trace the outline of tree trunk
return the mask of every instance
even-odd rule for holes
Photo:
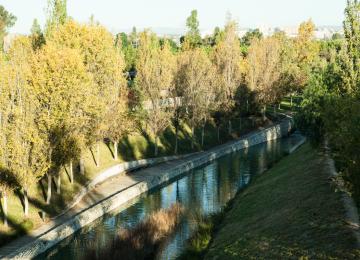
[[[156,157],[158,154],[158,136],[156,136],[155,139],[155,150],[154,153]]]
[[[276,106],[274,105],[273,109],[275,117],[277,116]]]
[[[8,227],[8,221],[7,206],[7,195],[4,191],[3,196],[3,206],[2,204],[3,212],[3,222],[6,227]]]
[[[51,183],[52,179],[50,174],[48,172],[47,177],[47,183],[48,181],[47,188],[47,193],[46,204],[50,204],[51,196]]]
[[[118,141],[114,142],[114,160],[117,161],[118,159],[118,142],[116,142]]]
[[[278,105],[278,109],[281,110],[281,101]]]
[[[202,128],[202,135],[201,144],[203,148],[204,145],[204,139],[205,127],[205,123]]]
[[[241,135],[242,125],[242,119],[240,116],[239,125],[239,131]]]
[[[96,166],[99,167],[100,167],[100,142],[97,142],[96,147]]]
[[[291,102],[291,109],[293,106],[293,96],[291,94],[290,98]]]
[[[28,189],[24,188],[24,213],[25,217],[28,217],[29,207],[28,197],[27,190]]]
[[[267,120],[266,119],[266,106],[263,106],[263,121]]]
[[[85,174],[84,159],[81,157],[79,162],[80,166],[80,173],[81,175],[85,175]]]
[[[229,122],[229,127],[228,132],[229,130],[229,135],[233,134],[232,133],[232,125],[231,120],[227,121]]]
[[[192,134],[191,147],[191,149],[194,149],[195,137],[195,130],[193,125],[191,129]]]
[[[69,169],[70,179],[70,183],[72,183],[72,185],[74,181],[73,168],[73,161],[71,160],[69,164]]]
[[[247,98],[246,104],[247,114],[249,111],[249,103]]]
[[[176,126],[175,133],[175,151],[174,152],[176,156],[178,153],[178,126]]]
[[[217,126],[217,137],[219,144],[220,142],[220,126]]]
[[[57,194],[60,194],[61,192],[61,176],[60,171],[57,176]]]

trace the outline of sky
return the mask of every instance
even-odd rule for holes
[[[207,30],[224,25],[226,15],[229,11],[234,19],[238,21],[240,27],[255,28],[266,26],[274,27],[295,26],[310,18],[319,26],[326,25],[341,25],[344,17],[344,10],[347,0],[220,0],[116,0],[68,0],[68,14],[79,22],[86,22],[93,13],[95,19],[114,33],[137,26],[137,28],[184,28],[186,19],[194,8],[198,10],[201,29]],[[10,29],[11,33],[28,34],[34,18],[38,19],[41,25],[45,24],[47,0],[0,0],[0,4],[17,17],[17,21],[14,27]]]

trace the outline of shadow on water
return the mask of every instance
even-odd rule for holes
[[[194,212],[209,214],[219,211],[238,191],[249,185],[253,177],[262,173],[283,157],[299,138],[294,136],[287,138],[259,145],[225,156],[189,172],[133,200],[131,204],[120,208],[92,223],[38,257],[36,259],[45,259],[49,257],[53,259],[83,259],[87,250],[99,250],[112,241],[119,229],[133,227],[150,214],[164,208],[168,208],[174,203],[178,202],[188,209],[184,219],[175,233],[168,238],[159,248],[156,254],[156,259],[167,259],[176,257],[183,249],[187,240],[195,229],[195,223],[193,216]],[[135,181],[141,179],[134,173],[132,177]]]

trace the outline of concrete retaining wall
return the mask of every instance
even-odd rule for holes
[[[288,118],[279,124],[269,128],[252,133],[239,140],[217,147],[201,154],[195,155],[194,158],[176,166],[171,170],[160,172],[153,177],[150,181],[141,181],[123,190],[118,192],[98,203],[79,213],[71,219],[46,232],[40,236],[34,241],[24,245],[5,257],[18,259],[31,258],[45,251],[59,242],[103,215],[121,206],[145,192],[177,177],[192,169],[200,166],[218,158],[236,151],[255,145],[280,138],[289,134],[293,126],[292,120]]]
[[[127,172],[136,170],[145,167],[149,167],[161,163],[178,159],[180,159],[191,155],[184,155],[182,156],[171,156],[156,158],[145,159],[127,162],[122,163],[111,167],[107,169],[102,172],[92,180],[87,183],[78,193],[74,198],[72,202],[68,205],[64,211],[56,217],[58,217],[66,213],[77,204],[80,202],[83,197],[97,185],[107,180],[116,176],[119,176]]]

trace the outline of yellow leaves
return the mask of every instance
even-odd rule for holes
[[[270,37],[262,39],[254,39],[251,44],[247,58],[247,66],[248,66],[246,78],[249,88],[257,93],[258,101],[263,104],[275,101],[277,99],[277,95],[279,91],[278,85],[281,75],[281,46],[278,38],[274,37]]]
[[[320,48],[319,44],[314,40],[314,33],[316,28],[312,20],[308,20],[310,21],[303,22],[299,27],[298,32],[298,36],[295,40],[295,45],[298,55],[298,61],[302,64],[300,64],[302,67],[308,65],[314,61],[314,60],[318,55]]]
[[[216,76],[216,70],[214,66],[204,50],[199,48],[186,51],[180,54],[178,61],[178,69],[176,75],[176,85],[183,99],[182,100],[183,105],[187,108],[189,118],[190,118],[192,126],[201,123],[204,119],[208,117],[211,112],[216,106],[215,98]]]
[[[213,59],[216,66],[219,77],[219,83],[218,98],[222,105],[222,110],[229,111],[233,107],[234,103],[234,97],[236,92],[240,85],[242,80],[243,60],[240,47],[240,43],[237,34],[237,23],[230,21],[225,27],[224,33],[220,41],[216,44],[213,55]]]
[[[161,98],[161,92],[163,91],[167,92],[171,91],[173,84],[172,85],[176,62],[175,64],[175,55],[171,52],[169,44],[165,42],[164,46],[161,48],[155,35],[151,34],[148,32],[144,32],[140,34],[140,45],[138,51],[138,57],[136,65],[137,73],[136,81],[139,87],[142,91],[146,99],[150,99],[152,103]]]
[[[297,37],[299,41],[304,42],[312,41],[314,37],[314,33],[316,28],[314,23],[313,23],[311,19],[309,20],[304,22],[300,24],[298,31],[298,37]]]
[[[92,76],[86,69],[81,55],[78,50],[59,46],[49,43],[41,49],[34,60],[31,84],[32,85],[42,108],[43,120],[47,119],[47,128],[62,121],[71,120],[66,124],[83,125],[83,116],[87,113],[86,108],[91,101],[90,98],[94,97]]]

